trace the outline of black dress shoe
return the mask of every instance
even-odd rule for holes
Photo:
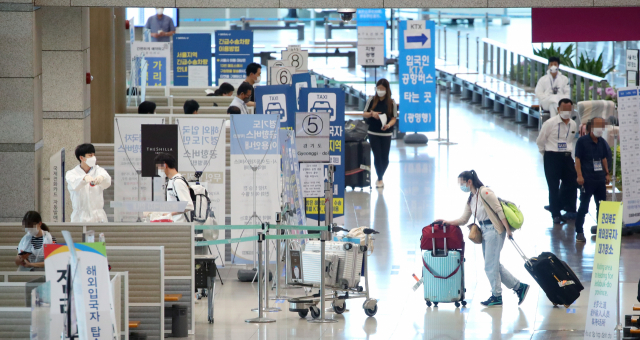
[[[559,216],[558,217],[554,217],[553,219],[553,223],[556,224],[564,224],[566,222],[565,219]]]

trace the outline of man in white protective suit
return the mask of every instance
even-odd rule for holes
[[[80,164],[74,168],[66,172],[65,177],[72,202],[72,207],[71,222],[81,223],[86,222],[98,222],[103,223],[108,222],[107,216],[103,208],[104,206],[103,191],[111,186],[111,178],[107,171],[96,164],[95,149],[93,145],[86,143],[76,147],[75,154]]]
[[[535,91],[537,97],[542,108],[542,109],[550,111],[550,119],[558,114],[557,110],[560,99],[571,98],[571,92],[569,79],[559,72],[560,60],[558,57],[550,57],[548,60],[548,69],[547,74],[539,79]]]

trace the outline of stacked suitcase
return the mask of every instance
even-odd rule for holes
[[[359,245],[347,242],[339,242],[327,241],[325,244],[325,265],[328,270],[325,270],[325,285],[341,289],[355,288],[359,285],[364,253]],[[302,253],[303,281],[306,284],[320,284],[320,241],[311,241],[306,244],[305,249]]]
[[[345,186],[353,189],[358,188],[371,187],[371,147],[369,142],[365,141],[361,141],[357,142],[346,142],[345,163]]]
[[[462,233],[458,226],[448,226],[434,223],[424,228],[421,249],[426,250],[423,255],[423,273],[424,295],[427,306],[431,307],[432,303],[436,308],[439,302],[452,302],[457,307],[466,305],[465,297],[464,274],[464,241],[462,238]],[[453,239],[448,241],[460,248],[454,249],[447,249],[448,237]],[[443,249],[439,249],[435,239],[443,240]],[[425,245],[431,242],[431,246]]]

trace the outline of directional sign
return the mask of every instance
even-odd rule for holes
[[[271,85],[286,85],[291,84],[292,80],[292,75],[295,74],[295,67],[288,66],[286,67],[275,67],[271,68],[272,72],[270,77]]]
[[[424,21],[417,21],[407,21],[406,24],[407,29],[404,30],[404,49],[431,49],[431,29],[424,28],[427,26]]]
[[[358,42],[358,64],[365,66],[384,66],[384,41],[386,27],[374,26],[357,26]]]
[[[330,118],[329,113],[321,113],[299,112],[296,115],[296,146],[299,162],[305,162],[328,163],[330,159]]]

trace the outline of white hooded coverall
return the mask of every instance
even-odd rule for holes
[[[559,71],[554,79],[549,70],[547,74],[539,79],[535,91],[537,97],[542,108],[542,109],[550,111],[550,118],[556,116],[559,101],[566,98],[571,99],[571,90],[569,84],[569,79]]]
[[[73,169],[68,171],[65,176],[69,191],[72,204],[71,222],[77,223],[90,222],[108,222],[107,216],[103,208],[104,204],[103,191],[111,186],[111,178],[106,170],[97,165],[91,168],[87,174],[79,165]],[[99,176],[103,176],[103,180],[100,184],[93,186],[83,178],[88,175],[95,179]]]

